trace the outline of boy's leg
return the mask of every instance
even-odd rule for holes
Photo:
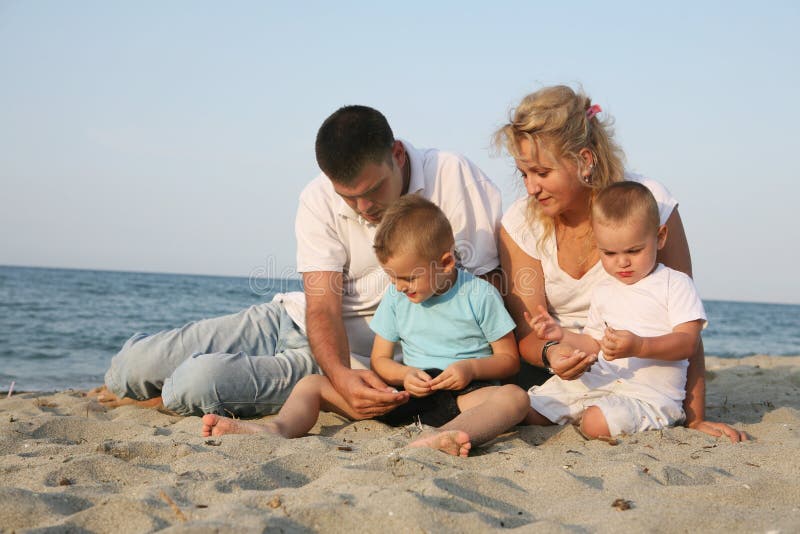
[[[333,387],[327,377],[312,374],[299,381],[276,417],[270,421],[263,423],[248,422],[212,414],[203,415],[203,427],[201,432],[203,436],[215,436],[233,433],[244,434],[268,432],[288,438],[302,437],[314,426],[321,411],[332,411],[350,418],[355,416],[349,406]]]
[[[492,439],[521,421],[529,411],[529,402],[527,393],[515,384],[482,388],[458,397],[457,401],[461,414],[434,432],[428,433],[410,445],[434,447],[454,455],[466,456],[472,443],[479,445]],[[464,443],[465,435],[469,439]]]

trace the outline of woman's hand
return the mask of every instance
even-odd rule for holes
[[[544,306],[538,304],[537,309],[538,314],[533,318],[526,310],[523,316],[539,339],[547,341],[560,341],[563,337],[563,332],[562,328],[556,320],[549,314]]]
[[[548,350],[548,359],[553,373],[565,380],[573,380],[578,378],[591,367],[591,365],[597,361],[597,354],[589,354],[574,348],[566,343],[561,343],[551,346]]]
[[[744,432],[736,429],[724,423],[701,420],[699,421],[695,421],[686,426],[691,429],[696,430],[715,437],[719,437],[724,435],[728,437],[731,443],[737,443],[743,441],[749,441],[748,435]]]

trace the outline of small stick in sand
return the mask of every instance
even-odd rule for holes
[[[161,498],[170,506],[180,521],[184,522],[188,521],[186,517],[174,501],[162,490],[160,493]]]
[[[15,381],[12,381],[8,391],[7,398],[9,398],[12,396],[15,384]]]

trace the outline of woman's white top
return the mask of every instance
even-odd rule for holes
[[[537,238],[545,232],[542,226],[538,221],[531,222],[526,215],[529,199],[525,197],[514,202],[502,217],[502,226],[518,246],[531,257],[541,262],[544,278],[545,294],[549,313],[565,328],[579,333],[586,323],[592,292],[598,282],[608,276],[599,260],[578,280],[562,270],[558,263],[556,237],[551,233],[540,245]],[[650,189],[658,205],[661,224],[665,224],[678,202],[664,186],[658,182],[632,173],[626,173],[624,179],[641,183]],[[526,280],[531,281],[529,291],[535,291],[532,277],[535,273],[516,272],[515,279],[517,290],[524,294]]]

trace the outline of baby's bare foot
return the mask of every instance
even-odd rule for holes
[[[262,424],[234,419],[214,414],[205,414],[202,419],[203,427],[201,432],[203,437],[215,436],[219,436],[227,434],[253,434],[267,432],[275,434],[279,434],[277,427],[271,423]]]
[[[439,450],[451,455],[458,456],[467,457],[471,448],[470,438],[465,432],[455,430],[451,431],[445,431],[434,434],[426,435],[408,445],[411,447],[427,447]]]

